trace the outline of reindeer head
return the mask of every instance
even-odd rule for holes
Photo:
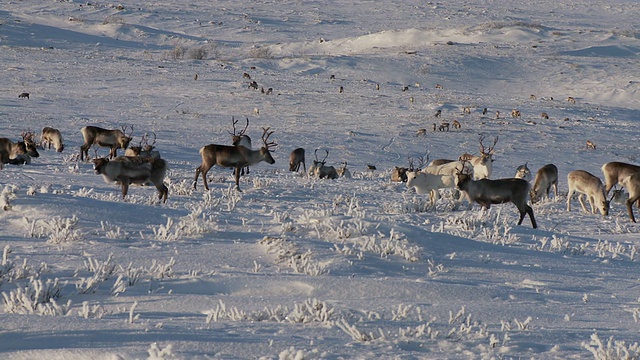
[[[22,131],[21,135],[23,139],[23,142],[25,146],[25,151],[29,156],[34,157],[39,157],[39,154],[37,150],[37,146],[34,139],[35,137],[35,133],[28,131],[24,130],[26,131]]]
[[[103,158],[99,158],[95,157],[92,161],[94,165],[93,168],[95,172],[95,173],[99,175],[103,173],[103,169],[105,165],[109,162],[109,159],[105,157]]]
[[[479,139],[480,145],[480,152],[482,160],[482,163],[485,164],[489,161],[493,162],[494,160],[492,156],[493,156],[494,152],[494,148],[498,141],[498,136],[495,137],[493,143],[489,148],[485,149],[483,142],[485,136],[481,135]]]
[[[122,129],[123,136],[118,138],[117,140],[119,144],[120,148],[125,149],[128,147],[132,139],[133,127],[133,125],[124,125],[120,128]],[[127,130],[129,130],[128,134]]]
[[[329,154],[328,150],[324,149],[325,153],[326,153],[325,157],[321,160],[318,160],[318,158],[317,151],[320,149],[315,149],[314,153],[315,159],[313,162],[314,167],[316,167],[325,166],[326,162],[326,158],[327,158]]]
[[[276,163],[271,154],[271,151],[274,151],[277,144],[273,141],[268,141],[269,137],[273,134],[274,131],[269,131],[271,127],[263,128],[263,133],[262,137],[263,145],[260,150],[260,154],[264,156],[266,162],[270,164]]]

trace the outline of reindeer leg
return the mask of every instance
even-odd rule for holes
[[[583,196],[584,196],[583,194],[579,194],[578,197],[578,199],[582,207],[583,211],[588,213],[590,211],[588,211],[584,202]],[[592,207],[593,209],[593,206]]]
[[[236,187],[237,191],[242,192],[242,191],[239,186],[239,182],[241,170],[239,167],[236,167],[235,175],[235,179]]]
[[[571,210],[571,201],[574,191],[573,189],[570,189],[567,196],[567,211],[570,212]]]
[[[210,168],[209,168],[201,171],[202,176],[205,189],[208,191],[209,189],[206,176]],[[200,170],[199,168],[198,170]]]
[[[200,166],[196,168],[195,176],[194,181],[194,185],[193,183],[194,189],[195,191],[197,188],[197,181],[200,174]]]
[[[631,221],[635,223],[636,221],[634,216],[632,207],[634,202],[640,198],[636,199],[633,199],[631,198],[626,201],[627,209],[629,216]]]
[[[533,209],[529,206],[525,204],[525,207],[526,211],[530,218],[532,225],[533,229],[537,228],[537,224],[534,217]]]
[[[129,178],[125,177],[126,178],[121,178],[122,191],[122,195],[123,199],[124,200],[128,192],[129,184]]]

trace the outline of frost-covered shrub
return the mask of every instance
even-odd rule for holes
[[[45,281],[31,277],[28,284],[23,287],[19,287],[9,292],[3,292],[4,306],[5,313],[26,314],[41,314],[45,312],[49,315],[56,310],[57,304],[52,304],[52,306],[44,305],[60,297],[63,284],[61,284],[57,278],[54,280],[49,279]],[[64,310],[62,307],[58,310]]]
[[[61,244],[77,242],[83,239],[83,233],[77,227],[78,219],[75,215],[70,218],[53,217],[51,220],[42,220],[43,226],[45,230],[45,234],[48,233],[48,242],[54,244]]]
[[[313,253],[309,250],[302,252],[296,244],[283,238],[271,237],[264,237],[259,243],[267,248],[267,253],[271,253],[276,255],[276,263],[283,264],[292,269],[295,273],[299,273],[316,276],[328,273],[328,269],[327,269],[312,258]]]
[[[197,47],[195,48],[190,48],[188,52],[189,58],[197,60],[204,60],[209,52],[203,47]]]
[[[225,321],[252,321],[259,322],[270,321],[284,323],[296,323],[300,324],[315,323],[333,324],[332,318],[334,314],[334,309],[325,302],[314,299],[307,299],[304,303],[300,304],[296,303],[291,311],[286,307],[278,306],[274,308],[265,307],[263,310],[247,312],[236,307],[227,307],[225,303],[220,300],[216,307],[204,312],[206,319],[206,323]]]
[[[583,342],[582,346],[592,354],[595,360],[625,360],[640,359],[640,345],[636,342],[628,345],[625,341],[618,341],[611,337],[607,340],[606,344],[600,339],[597,333],[591,334],[591,340],[589,343]]]
[[[12,209],[11,202],[12,201],[16,198],[15,191],[17,187],[13,185],[6,185],[0,193],[0,207],[5,211]]]

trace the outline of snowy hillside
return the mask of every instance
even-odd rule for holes
[[[30,165],[5,165],[0,176],[0,245],[4,251],[0,269],[0,359],[589,359],[640,358],[639,226],[630,222],[625,205],[613,202],[608,216],[583,212],[576,198],[567,212],[567,173],[581,168],[604,180],[601,167],[610,160],[638,164],[640,32],[634,27],[640,13],[636,2],[470,2],[292,1],[164,1],[112,3],[69,1],[10,1],[0,7],[0,136],[16,141],[26,129],[39,135],[45,125],[61,130],[65,151],[41,149]],[[486,148],[495,142],[492,179],[513,177],[517,167],[526,163],[534,173],[545,164],[555,164],[559,172],[559,194],[532,205],[539,228],[533,230],[528,216],[520,227],[514,204],[495,205],[489,210],[454,202],[452,190],[442,190],[442,198],[432,205],[428,197],[390,180],[394,166],[479,153],[481,135]],[[155,146],[167,163],[168,202],[160,203],[154,186],[132,186],[123,201],[119,185],[105,182],[89,161],[80,161],[81,128],[90,125],[112,129],[133,126],[133,146],[146,134],[156,134]],[[240,180],[241,193],[235,190],[232,170],[214,167],[209,171],[209,192],[193,181],[205,144],[231,144],[232,118],[252,137],[254,149],[260,146],[264,127],[273,131],[275,165],[261,162]],[[338,169],[346,164],[353,178],[318,179],[289,171],[288,154],[297,147],[306,148],[306,167],[311,166],[315,151]],[[437,131],[443,123],[450,123],[449,131]],[[96,149],[99,156],[107,156],[107,148]]]

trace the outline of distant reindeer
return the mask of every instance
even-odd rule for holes
[[[516,175],[515,173],[514,178],[518,178],[523,179],[527,181],[531,181],[532,179],[532,174],[530,170],[527,166],[527,162],[517,168],[516,171]]]
[[[575,192],[578,192],[578,199],[584,211],[588,212],[583,200],[583,196],[586,195],[591,207],[591,212],[595,214],[597,208],[603,216],[607,216],[610,208],[610,200],[607,200],[605,192],[604,186],[599,178],[584,170],[574,170],[567,175],[569,190],[567,197],[567,211],[571,211],[571,203],[572,197]]]
[[[243,146],[249,149],[253,149],[252,148],[251,138],[245,134],[247,129],[249,125],[249,120],[250,119],[246,118],[245,128],[236,135],[236,125],[238,121],[232,117],[232,121],[233,133],[229,132],[232,138],[232,144],[235,146]],[[249,166],[241,169],[241,175],[249,174]]]
[[[625,163],[621,162],[608,162],[602,166],[602,171],[604,175],[605,181],[605,193],[608,197],[609,192],[615,185],[619,183],[625,178],[635,173],[640,172],[640,166]]]
[[[305,151],[304,148],[295,148],[291,153],[289,159],[289,170],[292,171],[298,172],[299,170],[300,165],[302,164],[304,173],[306,173],[305,155]]]
[[[426,136],[427,130],[428,129],[422,128],[420,129],[416,132],[416,137],[422,137]]]
[[[511,112],[511,117],[513,118],[517,118],[521,117],[521,112],[519,110],[513,109]]]
[[[530,193],[531,202],[534,203],[538,202],[544,194],[548,199],[551,186],[555,187],[554,188],[554,194],[556,199],[558,195],[557,183],[558,185],[558,170],[556,166],[552,164],[547,164],[540,168],[537,172]]]
[[[147,132],[142,136],[140,142],[138,146],[131,146],[125,150],[125,156],[134,156],[153,157],[160,158],[160,154],[159,151],[155,150],[156,136],[155,132],[152,131],[153,139],[150,145],[149,142],[149,138]]]
[[[347,167],[347,161],[343,162],[341,167],[337,168],[336,171],[339,177],[347,179],[351,179],[352,177],[350,170]]]
[[[203,180],[205,189],[209,190],[207,182],[206,175],[211,168],[215,165],[235,168],[235,181],[237,190],[241,191],[239,187],[240,169],[244,167],[256,164],[262,161],[264,161],[270,164],[276,163],[271,154],[271,149],[277,145],[274,141],[269,142],[268,139],[274,132],[268,130],[271,128],[263,128],[263,133],[262,137],[263,145],[259,150],[253,150],[243,146],[232,146],[212,144],[202,147],[199,152],[202,158],[202,164],[196,170],[194,182],[194,189],[196,189],[198,177],[201,173]]]
[[[51,127],[44,127],[42,131],[41,138],[41,146],[44,148],[46,145],[48,149],[51,149],[51,145],[53,144],[56,151],[58,152],[62,152],[64,148],[63,139],[62,141],[62,136],[59,130]]]
[[[473,167],[474,171],[474,179],[490,178],[491,176],[493,167],[492,166],[493,160],[494,148],[498,141],[498,136],[495,137],[493,143],[490,147],[486,148],[483,143],[485,136],[483,135],[479,137],[480,149],[480,156],[473,155],[466,153],[460,156],[459,159],[461,161],[469,161]]]
[[[168,195],[168,189],[163,183],[167,169],[167,165],[166,161],[160,158],[133,156],[135,157],[121,156],[110,161],[107,157],[93,159],[95,173],[102,175],[105,182],[110,183],[114,182],[122,184],[122,198],[125,199],[130,184],[146,185],[150,182],[157,188],[159,195],[159,199],[166,203]]]
[[[634,202],[640,202],[640,173],[635,173],[622,179],[620,183],[626,188],[629,193],[629,197],[626,201],[627,210],[631,221],[635,223],[636,222],[633,211],[632,207]]]
[[[18,98],[29,99],[30,95],[29,93],[25,92],[18,94]]]
[[[329,154],[328,150],[324,149],[326,153],[325,157],[321,160],[318,159],[317,152],[319,149],[314,150],[315,159],[312,166],[309,171],[309,175],[320,178],[320,179],[324,178],[331,179],[337,179],[339,176],[336,170],[333,166],[326,166],[326,159]]]
[[[88,150],[95,144],[102,147],[110,147],[110,153],[109,158],[115,158],[117,155],[117,149],[126,149],[132,139],[133,126],[122,126],[122,130],[117,129],[109,130],[95,126],[86,126],[81,129],[84,141],[80,148],[81,152],[80,157],[83,161],[86,155],[88,160]],[[126,134],[127,129],[130,129],[130,133]]]
[[[572,104],[576,104],[576,102],[575,98],[570,96],[570,97],[567,98],[568,103]]]
[[[434,115],[436,117],[440,117],[440,116],[442,112],[443,111],[439,109],[439,111],[438,109]]]
[[[471,114],[471,108],[469,107],[464,107],[463,110],[463,114]]]
[[[439,131],[449,131],[449,126],[451,125],[447,122],[442,122],[438,128]]]
[[[549,119],[549,115],[545,112],[542,112],[541,115],[541,117],[545,119]]]
[[[586,143],[586,149],[589,150],[596,150],[596,144],[591,141],[592,140],[587,140]]]
[[[459,121],[458,120],[454,120],[452,124],[453,128],[456,129],[460,129],[461,127],[461,125]]]
[[[510,202],[516,205],[520,214],[518,225],[522,224],[525,215],[528,214],[533,228],[537,228],[537,224],[534,217],[533,209],[527,203],[527,194],[530,188],[530,183],[522,179],[502,179],[494,180],[486,179],[474,180],[470,174],[462,172],[457,174],[457,187],[466,194],[472,202],[476,202],[488,210],[492,204],[498,204]]]
[[[22,141],[14,142],[7,138],[0,138],[0,169],[2,169],[4,164],[21,165],[19,164],[30,163],[30,157],[39,157],[36,144],[33,140],[34,134],[28,131],[23,131],[21,135],[22,137]]]

